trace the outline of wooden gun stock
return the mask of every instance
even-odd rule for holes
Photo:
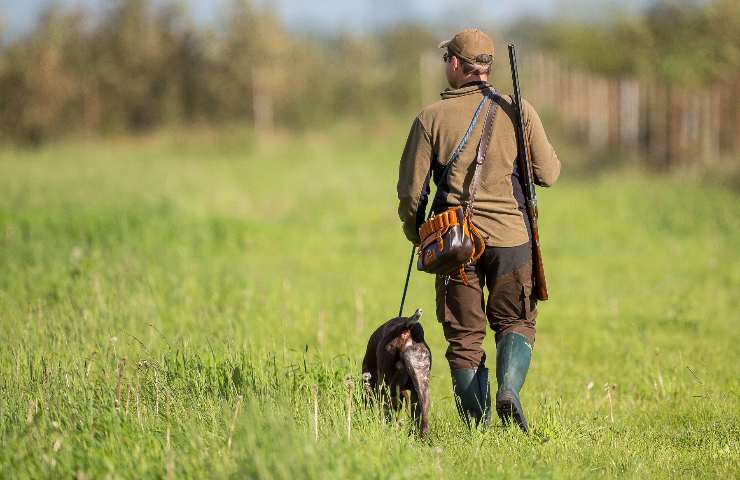
[[[525,137],[521,95],[517,68],[515,48],[514,44],[509,44],[508,48],[514,92],[514,101],[516,108],[516,128],[520,174],[523,181],[523,188],[526,200],[526,206],[531,228],[532,237],[531,241],[533,252],[532,264],[533,276],[533,294],[535,299],[543,301],[548,299],[547,285],[545,276],[538,229],[538,215],[537,202],[529,150]]]
[[[540,301],[544,301],[548,299],[548,294],[540,243],[538,228],[536,219],[537,211],[536,206],[533,214],[531,210],[529,211],[532,233],[533,255],[533,279],[534,281],[533,290],[535,298]]]

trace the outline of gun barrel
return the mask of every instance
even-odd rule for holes
[[[509,43],[508,48],[511,70],[512,80],[514,91],[514,101],[516,105],[517,135],[517,142],[519,147],[521,166],[521,173],[527,198],[536,204],[536,194],[531,167],[530,153],[525,136],[521,94],[515,48],[514,43]]]
[[[537,222],[538,218],[537,201],[529,149],[526,141],[523,116],[521,92],[519,82],[515,48],[514,43],[509,43],[508,48],[514,92],[514,99],[516,114],[516,134],[519,153],[518,157],[519,169],[523,185],[532,235],[531,239],[533,254],[533,278],[534,282],[533,295],[538,300],[548,300],[548,295],[543,263]]]

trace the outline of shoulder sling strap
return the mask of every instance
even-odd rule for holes
[[[486,104],[490,102],[490,106],[486,114],[484,127],[478,147],[478,150],[475,162],[475,169],[473,179],[471,182],[468,201],[464,205],[466,206],[465,211],[466,215],[470,213],[480,175],[479,169],[485,159],[497,110],[497,105],[495,98],[499,95],[495,91],[485,95],[478,106],[475,112],[467,131],[451,154],[440,177],[440,184],[448,174],[450,169],[463,151],[471,136],[481,112]],[[441,190],[438,186],[426,217],[428,221],[434,214],[434,206],[441,198]],[[430,171],[427,176],[422,192],[426,191],[431,180],[431,166]]]
[[[490,106],[487,113],[484,126],[475,161],[474,174],[469,189],[469,199],[464,203],[466,216],[472,217],[473,212],[472,208],[477,188],[480,178],[481,167],[485,160],[490,142],[498,105],[492,97]]]

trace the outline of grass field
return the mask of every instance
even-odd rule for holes
[[[386,129],[365,140],[351,128],[324,135],[281,138],[264,147],[239,130],[216,134],[176,132],[142,139],[68,144],[31,151],[4,151],[0,157],[0,478],[492,478],[587,478],[620,476],[638,478],[737,478],[740,473],[740,328],[740,194],[736,191],[622,170],[590,176],[570,174],[569,165],[583,160],[583,154],[561,147],[564,173],[555,188],[540,193],[542,238],[552,300],[540,306],[537,343],[523,398],[534,431],[528,437],[497,424],[485,433],[465,431],[455,413],[441,330],[434,317],[432,277],[414,273],[407,309],[424,308],[423,322],[433,354],[431,435],[427,442],[408,435],[408,418],[387,421],[376,409],[364,410],[360,388],[352,390],[351,437],[347,430],[347,374],[359,387],[360,362],[370,331],[396,314],[409,250],[396,219],[395,180],[405,131]],[[313,422],[312,386],[317,386],[318,441]]]

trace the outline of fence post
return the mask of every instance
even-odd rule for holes
[[[719,89],[715,87],[705,92],[703,96],[702,123],[702,157],[704,165],[713,165],[719,162],[720,151],[720,143],[721,137],[720,133],[721,121],[721,99]]]
[[[273,130],[273,103],[270,88],[269,90],[270,80],[269,73],[265,68],[255,67],[252,71],[252,86],[253,100],[252,104],[255,130],[261,134],[270,134]]]
[[[589,147],[593,150],[603,149],[608,144],[608,129],[609,125],[608,104],[608,84],[606,80],[593,74],[589,74],[588,79],[588,112],[589,116],[588,133],[588,139]]]
[[[421,106],[425,106],[435,99],[437,93],[435,88],[436,84],[436,79],[439,78],[440,72],[443,67],[441,66],[441,56],[433,51],[426,51],[420,54],[419,61],[420,91],[420,96]]]
[[[640,84],[633,78],[625,78],[620,80],[619,85],[619,142],[621,150],[632,153],[636,150],[638,143],[640,123]]]

